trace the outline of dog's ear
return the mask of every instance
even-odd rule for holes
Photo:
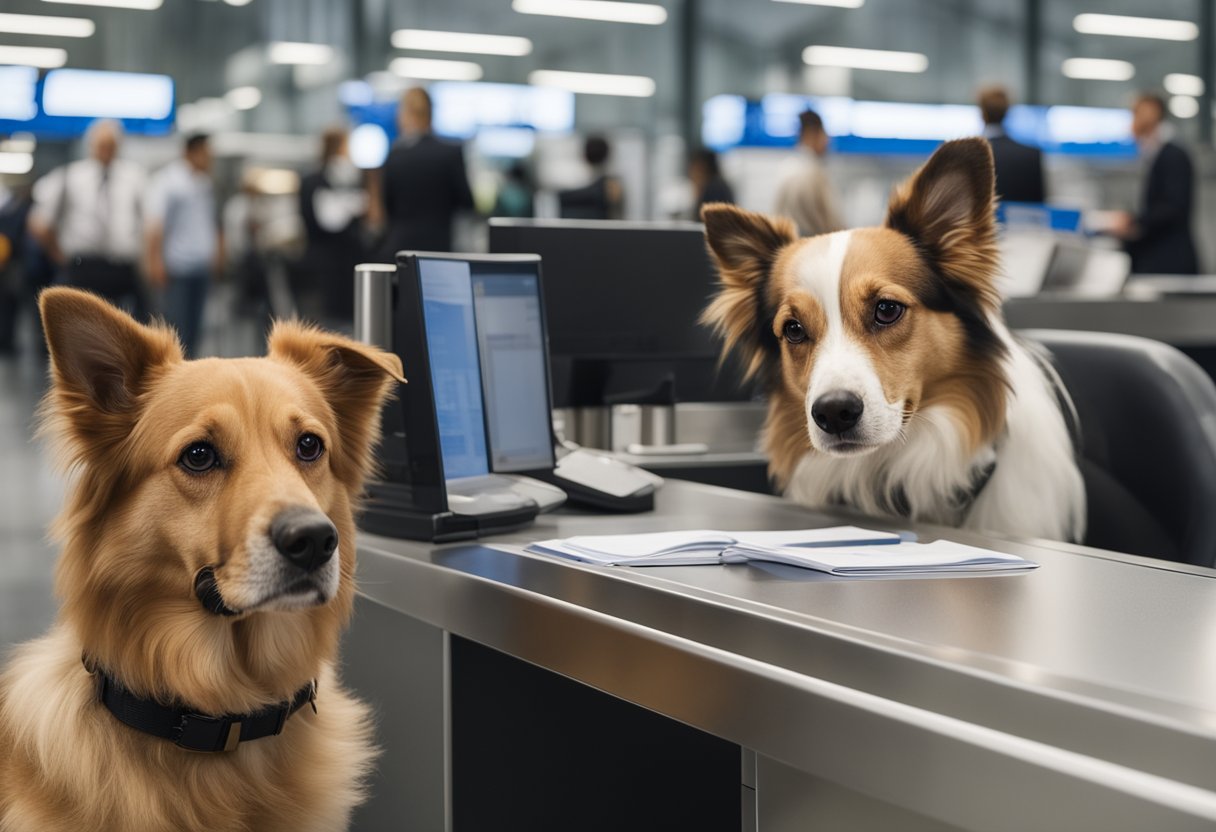
[[[702,210],[701,215],[710,252],[719,269],[719,290],[701,317],[701,322],[712,327],[723,340],[723,358],[734,349],[742,352],[747,379],[754,377],[765,364],[765,359],[781,349],[770,323],[776,312],[769,294],[769,278],[772,266],[780,250],[799,238],[793,222],[785,218],[772,218],[725,204],[708,204]]]
[[[912,239],[936,271],[959,287],[975,293],[991,309],[1000,304],[995,283],[999,257],[996,241],[994,175],[993,157],[988,142],[981,138],[968,138],[944,143],[919,170],[895,189],[890,200],[886,225]]]
[[[181,348],[173,331],[163,326],[145,327],[107,302],[89,292],[63,287],[45,289],[39,297],[39,308],[49,352],[53,385],[47,400],[50,416],[67,429],[69,438],[92,449],[116,445],[127,437],[138,416],[139,398],[153,378],[164,366],[183,360]]]
[[[333,462],[337,475],[355,489],[373,468],[372,452],[379,439],[380,418],[383,404],[397,382],[405,382],[401,360],[396,355],[301,323],[281,321],[275,324],[269,339],[269,355],[273,358],[291,363],[302,370],[318,385],[334,413],[341,447]]]

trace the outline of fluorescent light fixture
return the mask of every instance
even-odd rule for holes
[[[1180,73],[1169,73],[1164,78],[1164,89],[1172,95],[1181,95],[1195,97],[1202,96],[1205,91],[1205,86],[1202,78],[1195,75]]]
[[[0,32],[16,34],[85,38],[92,36],[95,31],[95,24],[91,19],[69,17],[0,13]]]
[[[173,112],[174,88],[172,79],[165,75],[70,69],[59,69],[46,74],[43,84],[42,104],[45,115],[94,118],[165,119]]]
[[[1177,41],[1188,41],[1196,39],[1199,33],[1198,25],[1190,21],[1171,19],[1150,18],[1116,15],[1087,13],[1078,15],[1074,18],[1073,27],[1078,33]]]
[[[238,7],[248,5],[252,0],[223,0],[227,5]]]
[[[415,58],[396,58],[389,63],[389,71],[404,78],[432,80],[477,81],[483,76],[483,70],[479,64],[471,62]]]
[[[37,114],[36,91],[39,73],[36,68],[29,66],[0,66],[0,119],[26,121],[33,119]]]
[[[540,87],[554,87],[578,93],[622,96],[631,97],[652,97],[656,90],[656,83],[651,77],[547,70],[535,70],[529,76],[529,84]]]
[[[322,65],[332,61],[334,49],[327,44],[281,41],[271,42],[268,48],[268,57],[271,63],[286,65]]]
[[[1186,95],[1173,95],[1168,102],[1168,107],[1171,114],[1176,117],[1182,119],[1186,119],[1191,118],[1197,115],[1199,111],[1199,101],[1194,97]]]
[[[391,43],[394,48],[406,50],[449,52],[511,56],[523,56],[531,53],[533,46],[531,40],[523,37],[413,29],[401,29],[392,33]]]
[[[362,169],[373,169],[381,167],[388,155],[390,143],[386,132],[380,125],[369,122],[355,127],[350,133],[348,141],[349,152],[351,161],[358,167]]]
[[[636,2],[616,2],[612,0],[513,0],[512,7],[518,13],[576,18],[580,19],[648,25],[659,25],[667,21],[667,12],[662,6]]]
[[[925,71],[929,64],[927,57],[920,53],[865,49],[833,46],[813,45],[805,48],[802,56],[805,64],[815,66],[829,66],[909,73],[920,73]]]
[[[54,68],[63,66],[67,59],[67,51],[61,48],[39,47],[9,46],[0,46],[0,65],[8,65],[45,68]]]
[[[833,7],[855,9],[863,6],[865,0],[775,0],[779,2],[792,3],[796,4],[826,6]]]
[[[106,7],[141,10],[154,10],[161,7],[163,0],[43,0],[47,2],[74,5],[82,5]]]
[[[262,99],[262,95],[259,89],[253,86],[244,86],[232,89],[225,94],[224,99],[230,106],[237,110],[249,110],[258,106]]]
[[[0,151],[0,174],[21,175],[31,172],[33,166],[33,154],[28,152],[22,152]]]
[[[1062,63],[1061,70],[1066,77],[1077,79],[1125,81],[1132,79],[1135,74],[1135,68],[1130,62],[1119,60],[1083,58],[1069,58]]]
[[[36,147],[36,139],[32,133],[16,133],[6,140],[0,140],[0,151],[7,152],[32,153]]]

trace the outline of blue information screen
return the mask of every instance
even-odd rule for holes
[[[445,479],[454,479],[489,474],[481,380],[471,278],[469,263],[460,261],[419,259],[419,268],[428,352]]]

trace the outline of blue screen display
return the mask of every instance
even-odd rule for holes
[[[431,377],[445,478],[451,479],[489,474],[483,400],[470,268],[468,262],[419,259],[418,263]]]

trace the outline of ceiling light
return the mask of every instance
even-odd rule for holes
[[[513,0],[512,7],[518,13],[567,17],[592,20],[650,25],[659,25],[667,20],[667,12],[662,6],[636,2],[616,2],[612,0]]]
[[[44,68],[53,68],[63,66],[67,59],[67,51],[61,48],[39,47],[9,46],[0,46],[0,65],[26,66]]]
[[[18,152],[0,151],[0,174],[21,175],[31,172],[33,166],[33,155],[28,152]]]
[[[1076,79],[1125,81],[1134,77],[1135,69],[1130,62],[1119,60],[1082,58],[1071,58],[1064,61],[1061,68],[1063,74],[1068,77]]]
[[[1192,118],[1198,114],[1199,110],[1199,103],[1197,99],[1191,96],[1185,95],[1174,95],[1169,100],[1168,105],[1170,113],[1176,117],[1182,119]]]
[[[1164,89],[1172,95],[1182,95],[1195,97],[1202,96],[1205,90],[1204,82],[1201,77],[1189,74],[1177,73],[1166,74],[1164,81]]]
[[[479,64],[471,62],[415,58],[396,58],[389,63],[389,71],[404,78],[432,80],[477,81],[483,76],[483,70]]]
[[[228,91],[224,97],[225,101],[236,110],[249,110],[258,106],[262,99],[262,95],[259,89],[253,86],[243,86]]]
[[[36,139],[34,135],[30,133],[15,133],[6,140],[0,140],[0,151],[9,152],[32,153],[36,147]]]
[[[802,55],[804,63],[815,66],[830,66],[872,70],[912,73],[924,72],[929,64],[927,57],[920,53],[815,45],[805,48]]]
[[[163,0],[43,0],[47,2],[74,5],[81,5],[143,10],[154,10],[161,7]]]
[[[778,2],[825,6],[855,9],[863,6],[865,0],[775,0]]]
[[[512,56],[523,56],[531,53],[533,46],[529,38],[496,35],[411,29],[404,29],[393,32],[390,42],[394,48],[406,50],[431,51]]]
[[[289,65],[322,65],[331,61],[333,57],[333,48],[327,44],[282,41],[270,43],[268,50],[268,56],[271,63]]]
[[[1199,29],[1195,23],[1183,20],[1164,19],[1102,14],[1081,14],[1074,17],[1073,26],[1078,33],[1179,41],[1189,41],[1198,38]]]
[[[224,0],[225,3],[231,6],[236,6],[236,7],[248,5],[252,0]]]
[[[638,97],[649,97],[654,95],[656,88],[655,82],[652,78],[641,76],[606,74],[545,70],[535,70],[529,76],[529,83],[535,86],[548,87],[556,87],[578,93]]]
[[[83,38],[93,36],[95,29],[95,24],[91,19],[53,16],[0,13],[0,32],[16,34],[53,36]]]

